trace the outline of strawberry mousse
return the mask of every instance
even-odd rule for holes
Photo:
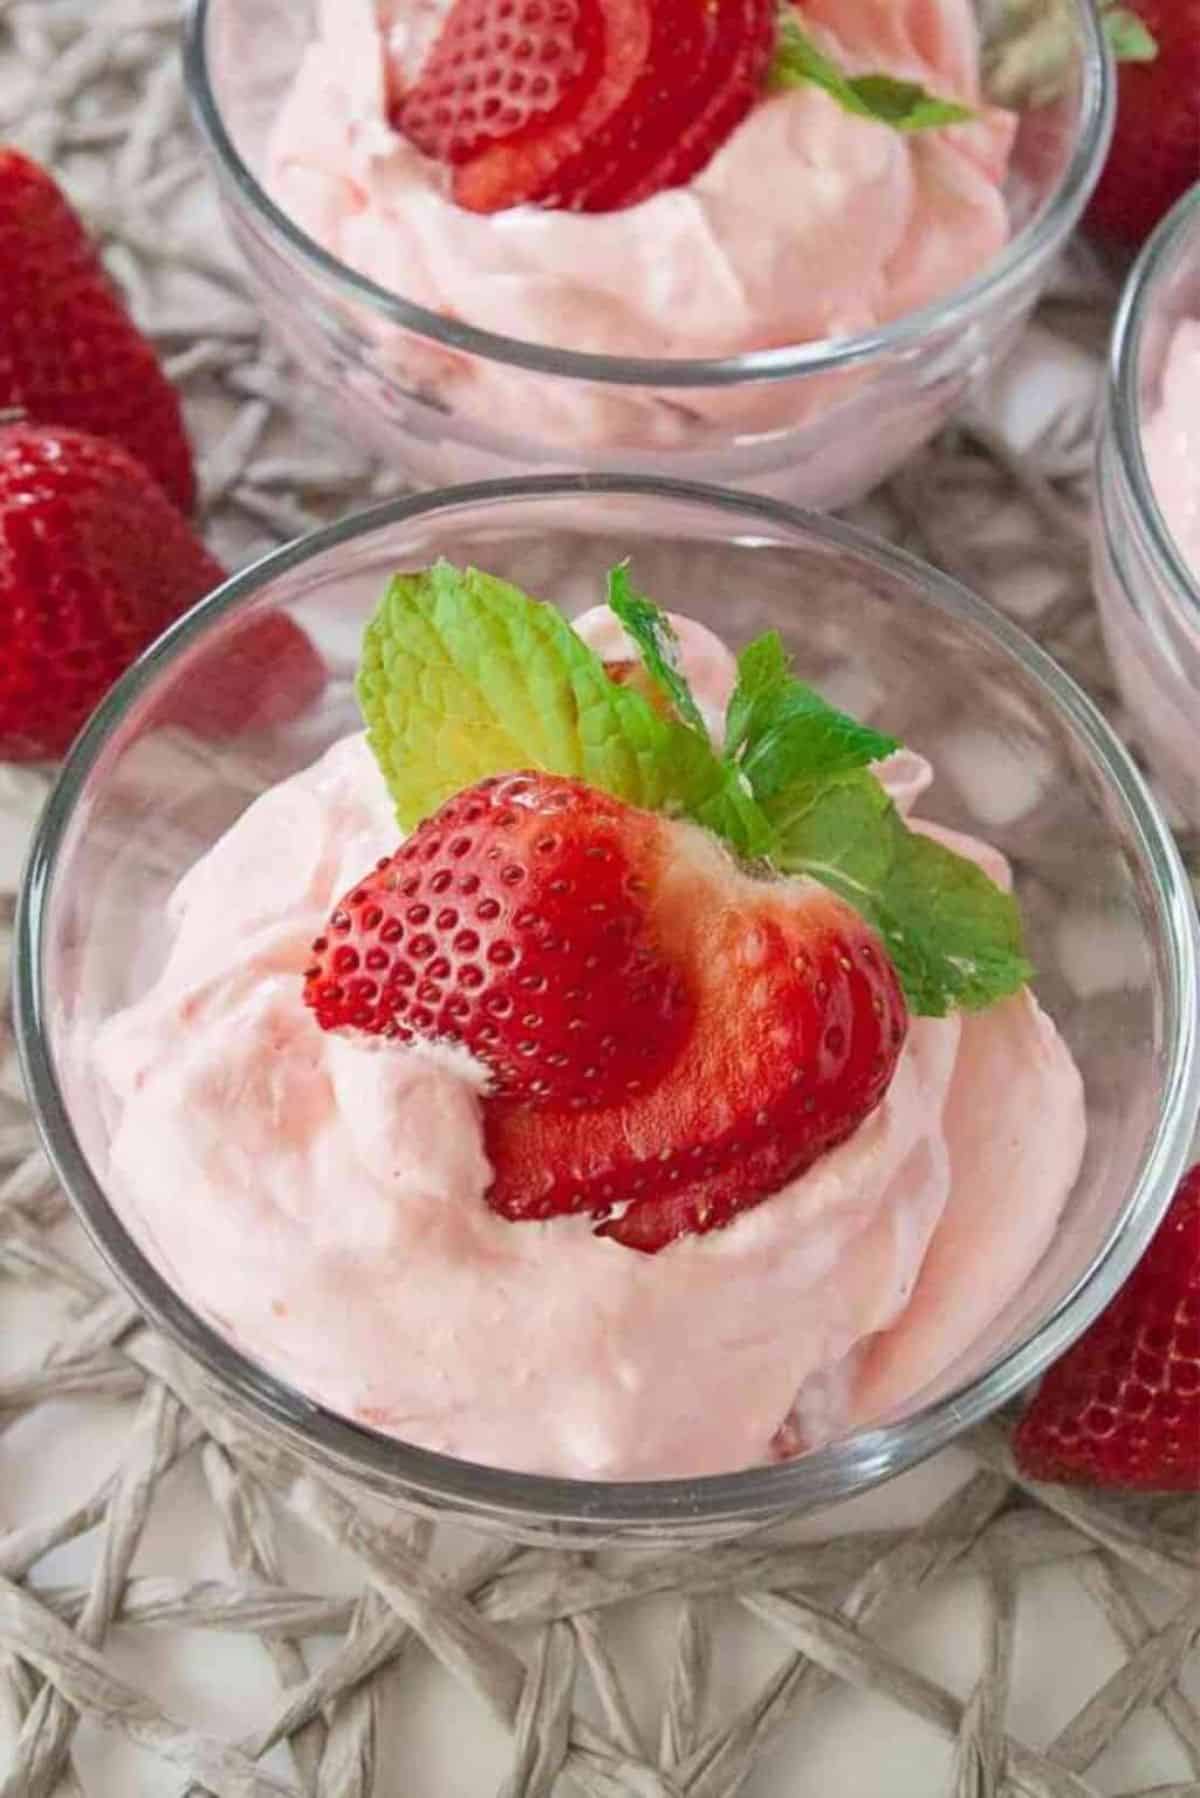
[[[324,0],[315,40],[274,127],[266,178],[274,200],[313,238],[347,264],[408,300],[495,333],[564,349],[648,358],[717,357],[865,331],[946,294],[983,268],[1009,239],[1003,188],[1015,119],[982,101],[975,13],[965,0],[801,0],[781,17],[763,0],[695,7],[693,0],[555,0],[506,5],[503,0]],[[445,351],[432,374],[450,382],[469,373],[466,359]],[[719,411],[748,397],[698,391],[687,402]],[[601,413],[574,421],[587,435],[605,434]]]
[[[1144,425],[1142,439],[1145,456],[1158,503],[1183,557],[1200,588],[1200,320],[1185,320],[1176,327],[1162,372],[1160,403]]]
[[[112,1126],[107,1186],[131,1230],[184,1298],[263,1366],[337,1412],[419,1445],[506,1468],[592,1478],[680,1477],[732,1470],[827,1441],[905,1407],[960,1363],[1026,1281],[1050,1241],[1081,1164],[1083,1087],[1068,1050],[1032,995],[1006,866],[993,850],[907,816],[931,776],[920,759],[833,709],[794,677],[774,635],[733,655],[694,622],[666,618],[615,568],[607,608],[567,622],[495,578],[442,565],[394,580],[367,635],[358,689],[369,728],[262,795],[175,889],[166,962],[147,992],[83,1047],[101,1076]]]

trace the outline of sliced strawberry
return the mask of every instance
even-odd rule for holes
[[[602,127],[591,132],[575,151],[558,165],[549,184],[535,195],[538,204],[560,209],[607,210],[624,204],[623,194],[639,176],[668,152],[692,114],[692,96],[700,91],[710,65],[719,17],[727,0],[718,0],[710,7],[691,0],[660,0],[652,15],[652,34],[643,68],[625,100]]]
[[[579,158],[558,170],[551,192],[538,196],[540,203],[578,210],[601,211],[632,205],[670,187],[683,185],[707,164],[761,95],[776,39],[776,9],[771,0],[714,0],[711,6],[696,7],[690,0],[677,8],[664,9],[663,44],[657,29],[651,69],[599,141],[589,143]]]
[[[459,204],[475,211],[492,211],[528,202],[564,209],[598,211],[614,209],[686,180],[707,162],[760,95],[777,34],[773,0],[630,0],[457,0],[418,80],[393,108],[394,121],[426,154],[454,166],[453,193]]]
[[[549,191],[562,164],[598,136],[628,101],[649,60],[655,15],[649,0],[600,0],[603,19],[602,55],[593,80],[579,83],[572,91],[572,103],[543,128],[528,128],[498,142],[456,169],[453,185],[454,200],[470,210],[489,212],[532,201]],[[702,4],[702,0],[683,0],[688,5]]]
[[[575,102],[579,105],[598,80],[603,57],[604,24],[600,0],[455,0],[417,82],[393,104],[391,122],[430,158],[453,164],[465,162],[496,140],[510,139],[534,125],[543,130]]]
[[[490,1070],[494,1095],[558,1106],[609,1106],[661,1078],[688,1036],[692,1011],[687,982],[661,955],[647,897],[658,884],[665,840],[662,821],[574,781],[538,774],[519,774],[481,783],[452,799],[344,899],[315,947],[304,995],[324,1029],[350,1028],[403,1041],[441,1040],[466,1046]]]
[[[704,91],[693,101],[693,114],[664,160],[627,191],[623,204],[632,204],[664,189],[685,184],[708,163],[761,96],[776,42],[776,14],[769,0],[722,0],[714,52],[710,57]]]
[[[710,1231],[775,1192],[857,1128],[886,1092],[906,1031],[906,1009],[894,972],[879,940],[855,912],[824,888],[808,881],[760,881],[738,869],[715,840],[692,824],[665,823],[671,846],[657,884],[655,912],[666,951],[688,974],[695,1010],[687,1047],[654,1088],[603,1111],[555,1114],[528,1107],[493,1108],[486,1117],[486,1146],[496,1175],[488,1203],[508,1217],[527,1219],[586,1211],[602,1219],[601,1232],[632,1248],[654,1252],[682,1234]]]
[[[1147,1252],[1120,1293],[1083,1336],[1048,1372],[1018,1427],[1014,1444],[1018,1464],[1029,1477],[1045,1481],[1086,1482],[1148,1490],[1200,1491],[1200,1169],[1187,1175]]]
[[[682,1234],[710,1231],[776,1191],[859,1126],[887,1089],[906,1032],[906,1008],[882,944],[853,910],[815,882],[758,879],[738,868],[717,840],[698,827],[632,808],[577,782],[524,773],[484,783],[455,798],[346,897],[315,947],[304,994],[323,1028],[463,1044],[491,1071],[493,1089],[484,1102],[485,1145],[495,1174],[488,1203],[514,1222],[589,1212],[603,1233],[632,1248],[655,1251]]]

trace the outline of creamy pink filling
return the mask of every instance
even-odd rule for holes
[[[267,179],[279,204],[332,253],[403,297],[495,332],[565,348],[648,357],[720,355],[860,331],[909,311],[961,284],[990,260],[1006,241],[1010,224],[1001,190],[1014,128],[1012,116],[980,104],[976,27],[970,0],[806,0],[801,10],[812,33],[849,73],[882,70],[978,108],[978,120],[953,129],[906,134],[848,113],[816,87],[799,88],[759,104],[690,185],[613,214],[583,215],[524,207],[480,218],[448,200],[444,174],[387,125],[384,99],[387,62],[405,78],[418,68],[437,21],[441,0],[376,5],[370,0],[324,0],[318,35],[276,123],[268,158]],[[444,373],[465,366],[449,356]]]
[[[174,936],[166,966],[147,994],[80,1047],[98,1073],[112,1126],[108,1188],[128,1225],[184,1297],[262,1364],[335,1410],[422,1445],[499,1466],[587,1477],[667,1477],[729,1470],[768,1458],[782,1427],[818,1442],[892,1408],[956,1363],[1018,1291],[1045,1249],[1079,1168],[1085,1128],[1081,1080],[1055,1029],[1028,993],[969,1019],[916,1020],[885,1101],[848,1143],[726,1229],[646,1257],[594,1236],[585,1218],[513,1225],[488,1210],[477,1067],[456,1053],[376,1047],[322,1034],[299,1000],[299,970],[335,899],[398,838],[384,786],[362,736],[351,736],[302,773],[267,791],[179,883],[168,908]],[[717,724],[733,677],[730,654],[701,627],[680,620],[686,665],[709,717]],[[883,769],[902,804],[916,798],[929,772],[914,756],[898,756]],[[595,614],[583,629],[603,651],[618,647]],[[962,843],[1001,878],[1007,871],[992,851]]]
[[[1187,563],[1200,587],[1200,320],[1185,320],[1175,328],[1163,371],[1159,404],[1146,421],[1143,433],[1144,451],[1159,505]]]

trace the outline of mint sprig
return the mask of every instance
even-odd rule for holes
[[[978,1010],[1019,989],[1033,972],[1024,955],[1019,913],[1014,901],[973,862],[909,827],[877,778],[861,771],[829,782],[786,822],[776,852],[777,865],[785,871],[814,877],[844,898],[872,923],[884,940],[913,1012],[941,1017],[954,1008]]]
[[[722,837],[742,858],[813,877],[844,897],[881,932],[914,1013],[940,1016],[957,1006],[976,1010],[1019,989],[1029,976],[1016,904],[973,863],[909,827],[869,767],[895,750],[896,742],[841,713],[794,676],[777,634],[762,636],[742,651],[722,749],[714,748],[680,665],[676,635],[667,615],[633,587],[624,564],[609,573],[609,602],[670,709],[665,717],[637,689],[616,683],[559,612],[492,575],[443,563],[394,577],[366,633],[358,690],[370,740],[404,828],[409,830],[454,793],[491,775],[529,767],[581,779],[639,807],[692,818]]]
[[[916,83],[877,73],[848,77],[816,44],[793,15],[791,7],[786,5],[780,21],[775,53],[768,75],[768,88],[777,92],[804,85],[817,85],[848,112],[905,132],[936,128],[967,122],[975,115],[960,103],[940,98]]]
[[[441,562],[417,573],[395,575],[366,632],[357,688],[369,739],[394,801],[398,821],[407,831],[463,787],[504,771],[535,768],[576,777],[644,808],[693,818],[729,841],[745,857],[763,854],[771,832],[735,770],[715,757],[705,736],[657,713],[639,693],[610,681],[600,660],[576,635],[561,613],[491,575]]]
[[[754,641],[739,655],[737,684],[727,714],[725,756],[736,761],[770,820],[777,828],[803,804],[810,789],[839,775],[884,759],[900,747],[896,740],[868,728],[831,706],[813,689],[794,677],[778,634],[772,631]]]
[[[608,577],[608,604],[639,651],[644,667],[684,722],[707,737],[706,725],[679,667],[679,648],[676,634],[667,614],[633,589],[629,580],[627,564],[623,563],[610,570]]]

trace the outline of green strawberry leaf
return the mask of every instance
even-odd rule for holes
[[[700,733],[708,742],[708,729],[680,668],[678,640],[668,615],[646,597],[634,591],[629,580],[627,562],[608,571],[608,604],[637,648],[645,669],[665,694],[682,722]]]
[[[815,784],[887,757],[899,747],[896,740],[868,728],[831,706],[819,693],[794,677],[778,635],[772,632],[752,642],[739,656],[737,684],[729,706],[725,752],[737,760],[757,800],[775,825],[802,806]]]
[[[1143,21],[1134,11],[1106,0],[1101,9],[1101,24],[1115,59],[1120,62],[1151,62],[1157,59],[1158,49],[1156,40]]]
[[[777,45],[767,80],[775,92],[806,84],[819,86],[847,111],[906,132],[960,124],[975,117],[966,106],[934,96],[919,84],[876,73],[854,77],[846,76],[801,27],[788,7],[780,22]]]
[[[530,767],[584,780],[637,806],[693,818],[727,839],[742,856],[759,856],[770,846],[771,829],[735,771],[694,730],[659,716],[639,693],[610,681],[599,658],[579,639],[561,613],[488,574],[440,562],[431,568],[394,577],[366,633],[357,689],[371,745],[394,800],[399,824],[409,830],[460,789],[498,773]]]
[[[775,860],[784,871],[813,876],[846,899],[881,933],[912,1010],[919,1015],[942,1016],[956,1007],[975,1011],[1018,991],[1032,975],[1024,951],[1017,903],[973,862],[907,826],[879,781],[862,769],[829,782],[782,830]]]

